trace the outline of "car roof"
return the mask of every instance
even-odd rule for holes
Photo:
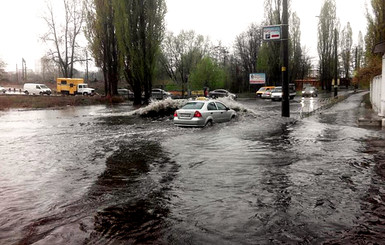
[[[202,102],[206,103],[207,102],[219,102],[223,104],[223,102],[216,100],[214,100],[209,98],[203,97],[199,97],[194,100],[189,101],[186,103],[189,103],[194,102],[192,103]]]

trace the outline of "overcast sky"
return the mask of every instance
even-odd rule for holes
[[[236,36],[246,30],[251,23],[260,23],[264,18],[263,0],[166,0],[168,10],[166,18],[167,29],[177,34],[182,30],[193,30],[197,33],[210,37],[212,42],[221,41],[223,45],[231,48]],[[15,70],[17,63],[20,70],[22,57],[26,59],[28,68],[35,69],[35,61],[44,55],[45,49],[39,38],[45,31],[46,27],[41,17],[46,9],[45,0],[3,0],[0,9],[1,36],[0,41],[0,58],[8,64],[7,70]],[[292,0],[292,11],[297,13],[301,20],[302,44],[308,48],[309,54],[317,61],[317,28],[318,18],[323,0]],[[369,4],[368,0],[336,0],[337,6],[337,14],[343,28],[349,20],[353,31],[353,37],[356,41],[359,31],[366,33],[365,3]],[[62,4],[62,0],[53,0],[58,4]]]

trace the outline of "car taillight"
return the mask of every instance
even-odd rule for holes
[[[202,115],[199,111],[195,111],[194,116],[194,117],[198,117],[198,118],[202,117]]]
[[[177,111],[174,112],[174,117],[178,117]]]

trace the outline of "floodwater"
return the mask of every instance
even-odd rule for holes
[[[129,105],[114,107],[96,106],[55,110],[0,111],[0,151],[1,155],[0,188],[0,244],[321,244],[337,239],[361,223],[365,212],[365,197],[371,187],[385,193],[385,183],[372,180],[376,178],[374,156],[366,150],[366,139],[383,139],[383,130],[357,127],[356,120],[364,111],[360,106],[362,94],[349,96],[346,101],[315,115],[302,119],[296,111],[290,119],[280,117],[279,102],[247,100],[239,102],[255,113],[243,113],[234,121],[202,129],[176,128],[168,117],[160,120],[142,119],[126,113],[134,109]],[[301,102],[293,102],[293,111],[301,106]]]

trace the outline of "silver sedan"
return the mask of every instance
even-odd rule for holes
[[[174,124],[178,126],[195,127],[203,127],[207,125],[212,125],[213,123],[226,122],[236,117],[236,112],[228,107],[220,101],[212,100],[197,100],[188,102],[185,106],[180,109],[175,111],[174,116]]]

